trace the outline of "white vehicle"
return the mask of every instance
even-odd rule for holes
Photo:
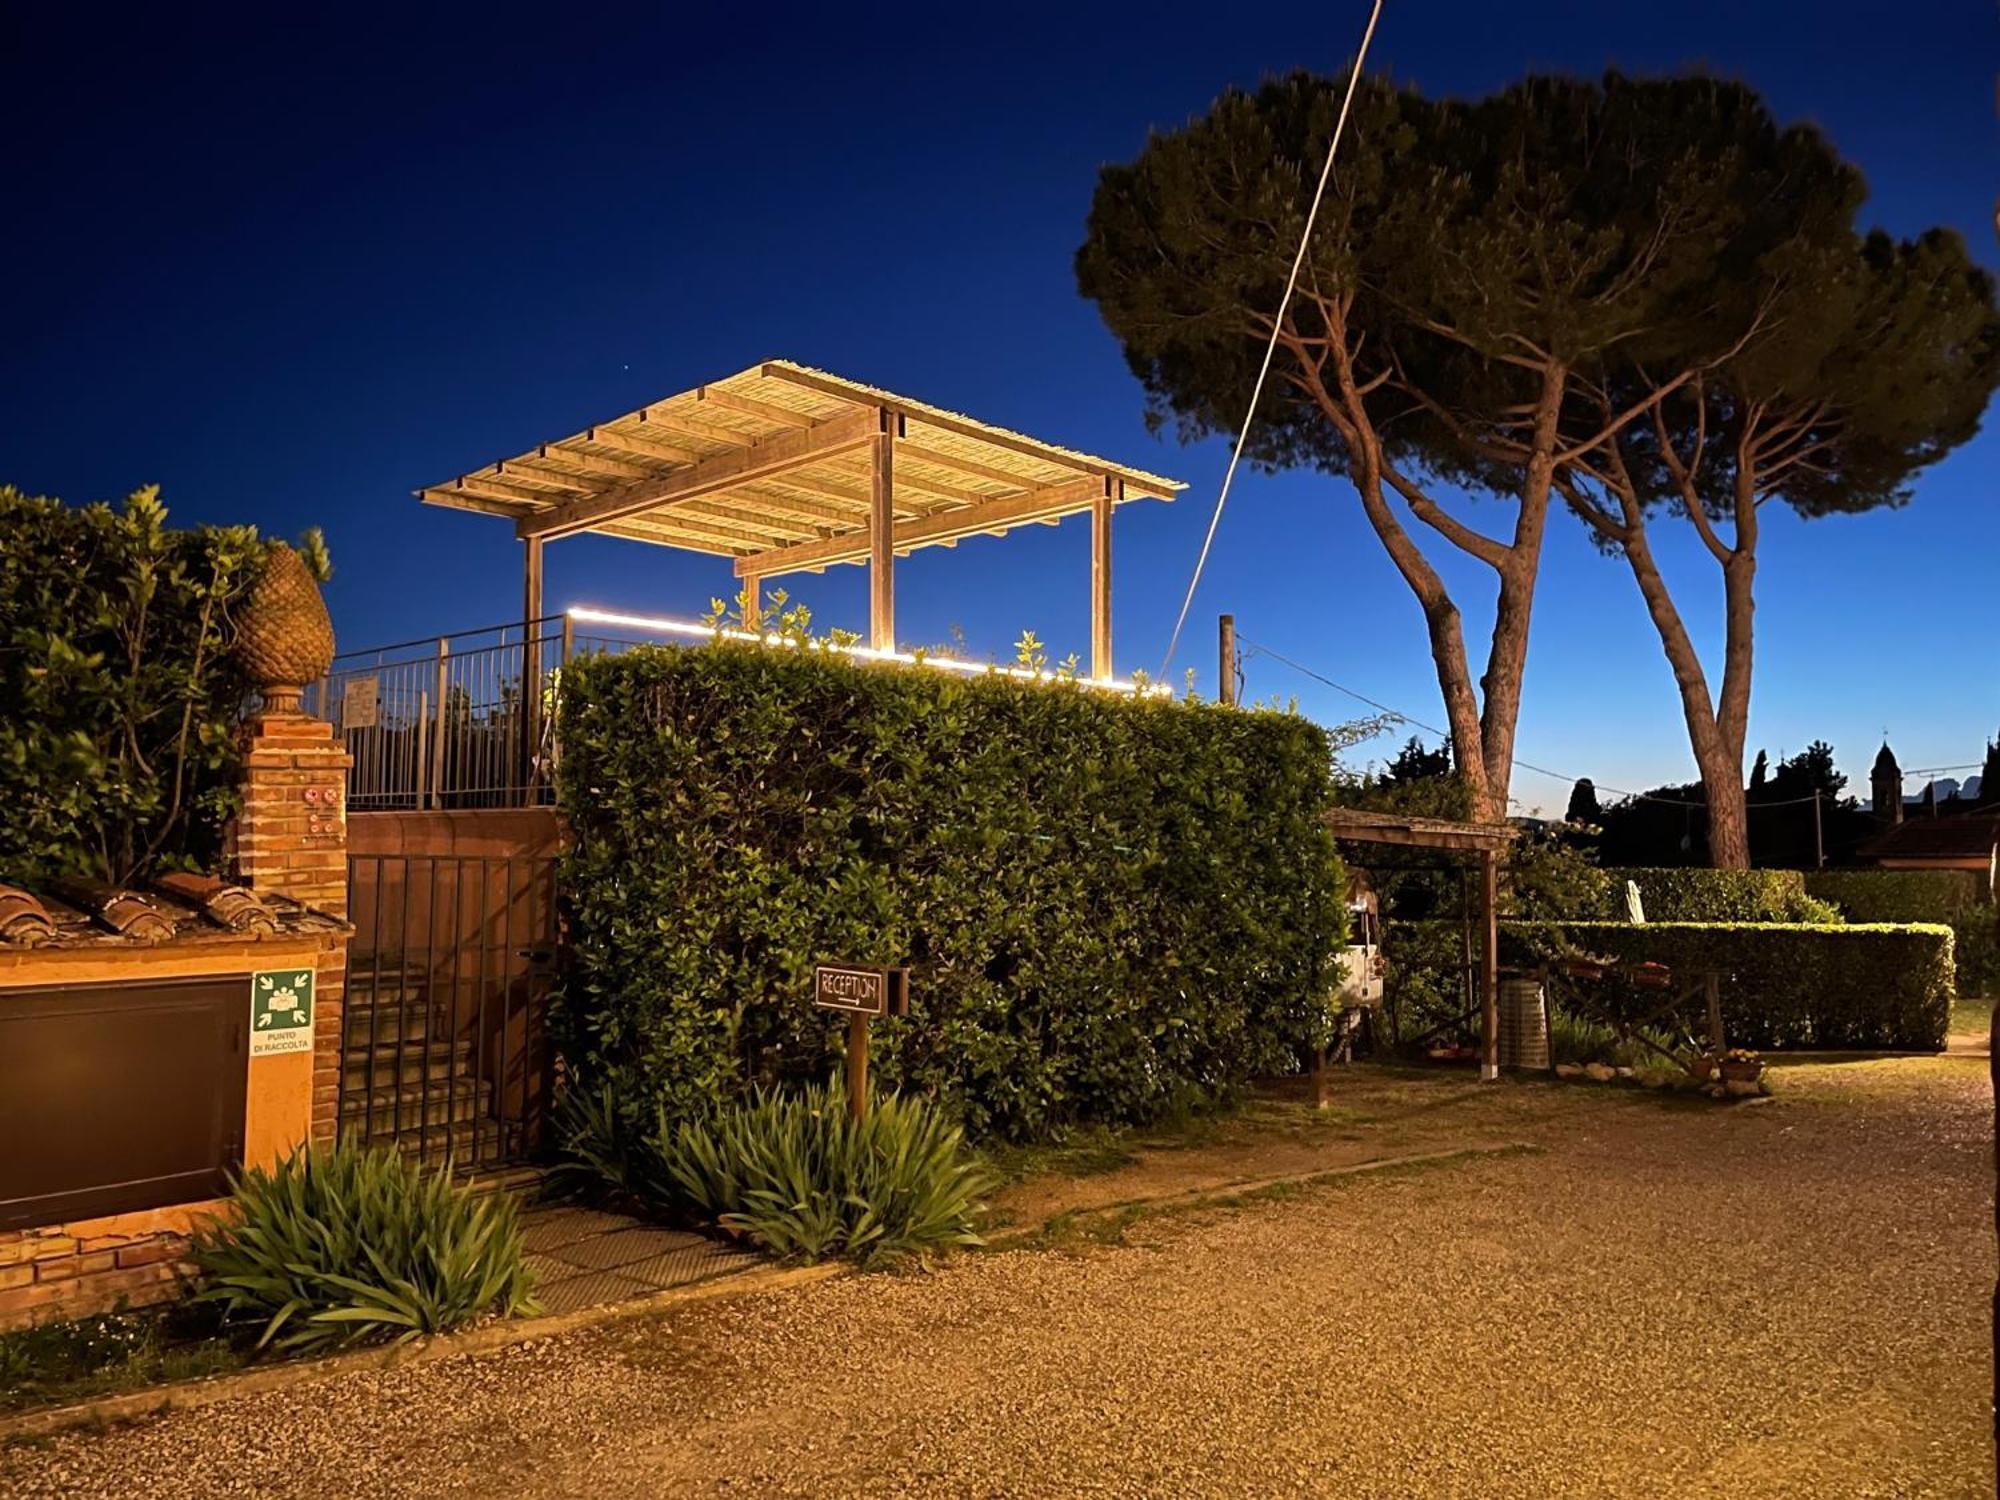
[[[1349,942],[1337,958],[1338,987],[1337,996],[1343,1010],[1359,1011],[1379,1006],[1383,1002],[1385,965],[1380,945],[1380,922],[1377,896],[1357,871],[1351,881],[1349,893]]]

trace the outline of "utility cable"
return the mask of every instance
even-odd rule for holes
[[[1350,72],[1347,88],[1283,294],[1273,318],[1271,332],[1248,406],[1211,517],[1207,531],[1162,664],[1159,681],[1167,678],[1235,476],[1270,371],[1283,322],[1300,273],[1366,57],[1381,12],[1383,0],[1374,1],[1363,37]]]
[[[1347,687],[1275,650],[1239,636],[1245,655],[1262,654],[1330,688],[1367,705],[1400,723],[1451,740],[1450,732],[1427,723]],[[1593,787],[1628,799],[1684,808],[1706,807],[1706,803],[1625,790],[1592,780]],[[1575,777],[1512,757],[1509,763],[1515,767],[1573,785],[1588,778]],[[1816,794],[1802,797],[1775,801],[1763,800],[1748,804],[1749,809],[1757,810],[1807,804],[1818,800]]]

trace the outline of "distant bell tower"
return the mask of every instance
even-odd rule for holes
[[[1903,775],[1899,765],[1885,740],[1875,761],[1871,775],[1871,785],[1874,815],[1879,819],[1885,819],[1892,827],[1902,821],[1904,808]]]

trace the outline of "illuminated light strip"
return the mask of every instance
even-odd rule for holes
[[[1068,681],[1086,687],[1141,697],[1173,697],[1168,685],[1082,677],[1064,678],[1045,670],[995,664],[967,662],[947,657],[919,656],[899,651],[812,641],[811,649],[839,652],[859,660],[923,666],[970,676],[1000,676],[1045,683]],[[725,639],[795,650],[799,642],[776,632],[757,632],[660,617],[639,616],[573,605],[566,612],[570,619],[583,623],[650,631],[698,640]]]

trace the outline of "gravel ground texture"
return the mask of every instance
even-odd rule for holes
[[[891,1495],[1783,1496],[1904,1497],[1991,1495],[1992,1098],[1982,1057],[1958,1056],[1784,1067],[1772,1103],[1725,1108],[1607,1089],[1511,1084],[1476,1093],[1440,1079],[1439,1098],[1468,1141],[1538,1118],[1540,1151],[1345,1179],[1226,1207],[1139,1217],[1117,1241],[958,1257],[931,1274],[865,1276],[681,1309],[473,1357],[226,1402],[102,1434],[78,1434],[0,1452],[0,1494],[23,1496]]]

